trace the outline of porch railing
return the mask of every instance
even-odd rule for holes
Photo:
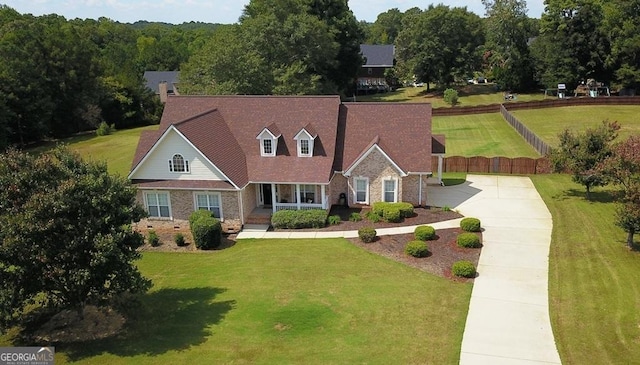
[[[296,203],[275,203],[275,211],[286,210],[298,210],[298,204]],[[324,209],[323,204],[309,203],[301,203],[300,206],[300,210],[323,209]]]

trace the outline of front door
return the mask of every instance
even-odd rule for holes
[[[262,184],[262,188],[263,204],[266,206],[271,206],[272,204],[272,188],[271,184]]]

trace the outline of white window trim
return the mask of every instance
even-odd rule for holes
[[[276,155],[277,144],[277,140],[276,140],[272,138],[261,138],[260,140],[261,156],[267,156],[267,157]],[[271,153],[266,153],[265,150],[265,141],[268,141],[266,140],[271,141]]]
[[[174,153],[168,161],[169,167],[169,171],[173,173],[180,174],[189,174],[191,171],[190,167],[189,160],[185,158],[182,154],[178,153]],[[176,171],[174,161],[173,161],[176,156],[178,156],[182,157],[184,164],[184,171]]]
[[[144,206],[148,214],[149,212],[148,195],[151,194],[155,194],[157,195],[162,194],[166,194],[168,203],[169,217],[149,216],[149,219],[158,220],[173,220],[171,202],[171,195],[169,191],[161,191],[152,190],[148,191],[144,191],[143,195],[144,205]]]
[[[393,202],[398,202],[398,192],[399,188],[398,183],[398,179],[393,177],[387,177],[382,179],[382,193],[381,197],[383,202],[385,201],[385,192],[386,194],[385,187],[385,182],[388,181],[393,181],[394,183],[395,188],[393,192],[394,192],[394,198]]]
[[[314,140],[310,138],[299,138],[297,142],[298,157],[312,157],[313,155],[313,144]],[[302,151],[302,141],[308,141],[308,153],[304,154]]]
[[[353,201],[357,204],[364,204],[368,205],[370,197],[369,192],[370,188],[369,183],[369,178],[367,177],[354,177],[353,181],[354,185],[354,197]],[[358,189],[358,183],[357,185],[358,180],[362,180],[366,182],[365,199],[365,201],[358,201],[357,196],[358,192],[357,187]]]
[[[193,193],[194,205],[194,211],[198,210],[199,209],[197,196],[200,195],[217,195],[218,197],[219,205],[220,217],[218,218],[220,221],[224,221],[223,204],[222,196],[220,192],[212,191],[197,191]]]

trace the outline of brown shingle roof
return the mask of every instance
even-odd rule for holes
[[[344,103],[340,109],[340,116],[337,148],[334,168],[338,171],[345,171],[365,152],[370,148],[375,138],[376,143],[405,173],[432,172],[431,163],[431,151],[432,147],[431,130],[431,105],[423,103]]]
[[[223,190],[235,190],[235,187],[228,182],[224,181],[206,180],[132,180],[133,184],[140,188],[149,189],[185,189],[192,190],[200,189]]]

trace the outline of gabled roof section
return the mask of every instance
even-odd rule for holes
[[[207,160],[213,165],[236,187],[242,187],[248,183],[248,177],[245,158],[240,147],[220,114],[215,108],[201,113],[173,124],[161,126],[161,130],[152,133],[142,134],[137,148],[130,177],[160,143],[170,130],[175,130]]]
[[[265,132],[269,134],[273,139],[277,139],[282,135],[280,131],[275,123],[272,123],[272,124],[262,129],[261,131],[256,138],[256,139],[260,139],[261,137]]]
[[[380,140],[379,136],[375,136],[373,140],[370,143],[362,152],[354,162],[349,166],[348,166],[344,172],[344,176],[350,176],[353,170],[368,156],[374,151],[377,151],[382,154],[387,161],[399,172],[401,176],[406,176],[407,174],[384,150],[380,145]]]
[[[314,139],[319,135],[317,133],[311,124],[308,124],[300,130],[294,137],[295,140],[298,140],[303,133],[307,135],[309,138]]]
[[[431,122],[431,104],[423,103],[345,103],[341,106],[337,139],[336,157],[334,167],[334,171],[348,171],[373,145],[377,145],[384,154],[398,166],[400,170],[408,174],[413,173],[432,173],[431,161],[432,147]]]
[[[187,119],[194,115],[216,109],[229,132],[236,142],[245,159],[244,166],[250,182],[315,183],[328,183],[333,173],[333,164],[336,147],[336,136],[340,105],[340,96],[170,96],[165,105],[159,130],[164,131],[171,125]],[[293,138],[301,130],[301,126],[312,126],[316,135],[313,157],[298,157],[296,142]],[[261,157],[256,138],[266,127],[274,134],[282,134],[278,142],[276,157]],[[207,127],[205,135],[213,135],[219,132]],[[227,174],[221,162],[212,161]],[[278,126],[273,131],[272,126]],[[198,144],[194,143],[196,147],[200,148]]]
[[[363,67],[394,67],[395,45],[371,45],[361,44],[360,47],[361,52],[365,60]]]
[[[159,93],[159,84],[163,82],[167,82],[167,92],[174,92],[174,85],[179,82],[179,71],[145,71],[144,74],[145,83],[146,87],[152,90],[157,94]]]

